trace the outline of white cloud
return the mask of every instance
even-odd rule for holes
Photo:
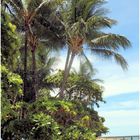
[[[128,77],[128,78],[126,77],[125,79],[121,79],[121,78],[117,80],[116,80],[112,78],[112,80],[106,80],[103,86],[105,87],[104,95],[105,97],[110,96],[121,94],[123,94],[133,92],[138,92],[139,88],[138,90],[138,78],[136,77]]]
[[[97,65],[97,69],[99,69],[99,73],[96,76],[104,81],[103,85],[105,89],[104,91],[104,95],[105,97],[110,96],[121,94],[123,94],[133,92],[137,92],[139,91],[139,87],[138,70],[138,63],[136,62],[131,62],[129,63],[129,67],[128,71],[123,71],[117,64],[109,62],[101,62],[101,65]]]
[[[99,114],[104,117],[106,121],[105,122],[105,126],[107,126],[108,127],[110,132],[109,131],[108,135],[112,134],[110,135],[138,135],[139,119],[139,117],[138,110],[116,110],[112,111],[100,111]]]
[[[98,113],[102,116],[104,116],[105,120],[106,118],[105,125],[107,125],[109,127],[126,126],[136,125],[137,126],[139,121],[139,117],[138,110],[117,110],[113,111],[103,111]]]
[[[129,101],[126,101],[118,103],[118,105],[122,107],[128,108],[137,107],[135,106],[139,103],[136,103],[139,101],[133,100]]]

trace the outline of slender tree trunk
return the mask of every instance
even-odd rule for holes
[[[66,60],[64,72],[64,78],[65,80],[66,73],[68,66],[70,55],[70,48],[68,48],[67,59]],[[64,82],[63,83],[64,85]]]
[[[64,96],[62,95],[65,87],[66,82],[66,78],[68,66],[69,62],[70,54],[70,48],[68,48],[67,56],[65,64],[64,75],[63,76],[63,80],[61,84],[60,90],[59,94],[60,92],[60,96]]]
[[[24,86],[23,91],[23,100],[26,101],[27,95],[27,54],[28,40],[28,33],[26,29],[25,34],[25,39],[24,52],[24,79],[23,77],[24,81],[23,79]]]
[[[36,65],[35,52],[35,47],[32,51],[32,89],[33,87],[32,91],[33,95],[32,93],[32,100],[35,101],[36,99]]]
[[[28,53],[27,55],[28,43],[28,30],[25,24],[25,37],[24,52],[24,68],[23,83],[23,101],[27,101],[28,100],[27,89],[27,57]],[[25,111],[24,107],[22,107],[21,112],[21,118],[23,119],[25,115]]]
[[[69,73],[73,63],[75,57],[75,53],[73,53],[72,52],[71,57],[68,68],[67,77]]]
[[[72,53],[71,56],[69,63],[67,66],[66,73],[65,71],[65,76],[63,80],[63,84],[64,83],[62,88],[61,89],[60,94],[60,98],[63,98],[64,97],[64,93],[65,87],[68,77],[72,64],[75,56],[75,53]]]

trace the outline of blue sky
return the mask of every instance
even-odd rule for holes
[[[138,135],[138,89],[139,91],[138,82],[139,84],[138,77],[138,67],[139,61],[138,63],[139,54],[138,56],[139,48],[139,43],[138,36],[139,32],[138,25],[139,24],[138,19],[138,0],[108,0],[108,4],[103,5],[110,10],[108,17],[112,18],[118,21],[118,24],[114,26],[110,29],[104,31],[119,34],[126,36],[132,43],[132,48],[124,51],[122,49],[120,52],[125,58],[128,62],[129,66],[128,71],[124,71],[113,61],[103,61],[103,59],[93,56],[87,52],[88,56],[91,61],[93,65],[98,71],[95,77],[101,79],[104,81],[103,85],[105,89],[103,95],[107,103],[105,104],[101,104],[100,108],[96,109],[102,117],[103,116],[106,120],[105,125],[109,128],[110,132],[105,136],[128,135]],[[60,56],[60,62],[57,68],[64,68],[64,60],[65,54],[63,51],[63,56]],[[79,63],[77,57],[74,62],[73,66],[78,70]]]
[[[105,104],[101,103],[99,109],[97,109],[101,117],[102,115],[105,119],[106,120],[104,124],[109,128],[109,133],[106,135],[103,136],[125,136],[138,135],[139,133],[139,129],[138,122],[139,124],[138,109],[139,102],[138,100],[139,96],[137,92],[133,92],[135,93],[127,93],[114,96],[106,97],[105,98],[106,102],[107,101]]]
[[[139,103],[138,98],[139,100],[138,91],[138,56],[139,48],[138,31],[139,33],[138,24],[138,0],[108,0],[108,2],[106,5],[107,8],[110,9],[109,17],[111,17],[117,20],[119,24],[115,26],[111,29],[106,31],[121,34],[125,36],[130,40],[132,44],[132,48],[125,51],[121,51],[121,53],[126,59],[128,61],[129,67],[128,71],[124,72],[116,64],[109,61],[110,62],[105,62],[101,61],[101,62],[94,63],[94,65],[99,71],[99,72],[96,76],[104,80],[105,94],[104,92],[105,99],[107,103],[105,104],[101,104],[100,108],[98,109],[97,109],[100,115],[104,117],[105,117],[106,121],[105,124],[109,129],[110,132],[106,135],[108,136],[125,135],[138,135],[139,128],[138,123],[139,122],[138,117],[138,109]]]

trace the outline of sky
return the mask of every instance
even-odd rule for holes
[[[100,115],[104,117],[106,120],[105,124],[109,129],[110,132],[106,135],[109,136],[119,136],[134,135],[138,135],[139,133],[139,98],[139,92],[138,94],[139,86],[138,88],[139,81],[138,77],[139,71],[138,66],[139,62],[138,60],[139,56],[138,51],[139,53],[139,42],[138,38],[139,32],[138,23],[138,0],[108,0],[108,4],[106,4],[106,7],[112,12],[108,15],[118,21],[118,25],[114,26],[111,30],[111,32],[121,34],[125,36],[131,41],[132,47],[132,48],[125,51],[121,51],[121,54],[125,57],[129,64],[128,71],[122,71],[120,67],[114,63],[108,62],[97,62],[95,65],[99,71],[99,72],[96,76],[104,80],[104,85],[105,89],[104,96],[107,103],[106,104],[102,104],[99,109],[97,109]]]
[[[102,85],[104,86],[104,90],[103,97],[107,104],[100,104],[100,108],[96,109],[99,113],[99,115],[103,116],[106,120],[105,124],[109,129],[109,133],[105,136],[119,136],[138,135],[138,125],[139,119],[138,121],[139,100],[138,102],[139,97],[138,93],[139,88],[138,84],[139,82],[138,75],[139,71],[138,67],[139,61],[138,62],[139,56],[139,42],[138,38],[139,32],[138,23],[139,25],[138,16],[139,11],[138,6],[138,0],[108,0],[108,2],[103,6],[110,10],[108,17],[112,18],[118,21],[118,24],[114,26],[110,29],[104,31],[123,35],[128,38],[131,42],[132,46],[130,49],[124,51],[120,49],[120,53],[122,54],[129,64],[128,71],[123,71],[120,66],[119,66],[113,61],[105,61],[99,57],[93,56],[88,52],[87,53],[88,57],[92,63],[94,68],[98,69],[98,73],[96,74],[96,78],[102,79],[104,81]],[[64,50],[60,55],[58,64],[56,68],[63,69],[65,61],[66,53]],[[73,64],[73,67],[78,70],[79,66],[78,58],[76,58]]]

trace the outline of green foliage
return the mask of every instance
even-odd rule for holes
[[[79,139],[84,140],[93,140],[95,139],[95,135],[101,135],[101,133],[105,133],[107,132],[107,128],[103,126],[103,124],[104,120],[99,116],[97,112],[92,109],[91,109],[79,102],[76,102],[66,101],[50,97],[42,96],[35,102],[30,104],[26,103],[18,103],[11,108],[15,110],[21,109],[24,106],[26,114],[24,118],[20,119],[16,116],[6,125],[2,124],[3,132],[2,134],[6,134],[7,132],[12,133],[12,137],[15,139],[21,139],[21,138],[38,140],[40,139],[45,140],[49,138],[51,140],[71,140],[71,139],[75,140]],[[5,122],[7,122],[6,119]]]
[[[22,95],[22,84],[23,82],[20,76],[20,75],[13,73],[8,69],[6,67],[2,65],[1,67],[2,79],[1,77],[2,82],[1,84],[2,92],[2,96],[1,98],[2,102],[1,107],[2,105],[2,123],[4,119],[5,120],[6,120],[12,117],[14,117],[18,115],[18,111],[17,113],[16,110],[11,107],[15,106],[16,108],[17,104],[17,98],[20,98]]]
[[[59,70],[58,72],[50,76],[47,76],[45,80],[49,83],[53,85],[52,86],[56,87],[60,87],[63,76],[63,71]]]
[[[64,131],[65,131],[64,128],[68,128],[74,125],[76,125],[79,127],[88,128],[86,129],[92,130],[92,131],[97,133],[98,132],[99,134],[107,132],[107,128],[103,126],[104,119],[103,121],[102,117],[98,116],[98,113],[92,109],[88,107],[80,102],[74,102],[76,101],[70,102],[72,101],[66,101],[50,97],[46,98],[47,97],[42,97],[31,106],[30,110],[34,112],[34,109],[36,109],[35,112],[43,112],[47,115],[49,114],[61,127],[64,127],[63,130]],[[61,132],[64,133],[66,132]],[[96,126],[95,124],[96,122]]]
[[[7,66],[12,70],[16,70],[14,69],[17,68],[17,64],[19,59],[19,55],[20,39],[18,37],[18,33],[16,31],[16,27],[11,21],[10,15],[7,13],[2,9],[1,22],[1,28],[2,26],[1,31],[2,35],[1,40],[2,43],[1,44],[2,60],[2,64],[6,65]]]
[[[95,137],[95,133],[94,135],[93,131],[88,130],[87,128],[81,127],[75,125],[73,126],[72,126],[66,129],[66,137],[64,137],[64,140],[72,140],[70,139],[75,140],[79,139],[84,140],[95,140],[96,138]]]
[[[34,114],[31,119],[33,122],[34,126],[31,131],[33,132],[31,132],[33,135],[33,139],[43,139],[41,140],[50,139],[55,140],[59,139],[61,133],[60,131],[60,127],[50,115],[47,115],[41,112],[41,113]]]
[[[104,120],[99,116],[97,112],[92,109],[87,107],[87,105],[80,102],[76,102],[76,100],[70,101],[61,100],[50,96],[50,91],[45,89],[40,90],[40,95],[37,101],[33,103],[28,104],[17,100],[22,94],[21,86],[23,82],[21,78],[18,74],[13,73],[8,69],[4,66],[1,66],[2,76],[2,127],[3,129],[2,134],[4,138],[6,134],[9,138],[11,137],[14,139],[19,139],[23,138],[28,139],[35,139],[39,140],[40,139],[45,140],[48,138],[54,140],[71,140],[71,139],[75,140],[79,139],[84,140],[94,140],[96,135],[100,135],[107,132],[107,128],[103,126]],[[77,82],[80,80],[82,82],[79,76],[72,73],[69,79],[68,86],[79,85]],[[23,107],[25,112],[25,118],[21,118]],[[59,76],[62,77],[62,72],[59,72]],[[83,79],[86,83],[88,82],[84,79]],[[94,88],[96,87],[94,84]],[[98,84],[97,87],[98,90]],[[46,92],[46,94],[43,93]]]
[[[4,92],[6,91],[11,92],[9,91],[14,92],[13,94],[21,95],[22,93],[22,88],[23,80],[22,80],[20,75],[14,73],[9,70],[4,66],[1,66],[2,78],[2,89],[6,90]]]
[[[90,105],[97,104],[95,105],[99,106],[98,102],[100,101],[104,102],[102,97],[103,87],[99,85],[96,81],[92,80],[89,76],[84,75],[80,73],[79,74],[77,73],[71,72],[67,81],[66,86],[65,95],[65,99],[72,100],[82,101],[84,103],[88,105]],[[54,86],[55,87],[59,87],[61,86],[61,82],[63,77],[63,71],[60,71],[59,69],[58,73],[55,74],[48,77],[46,77],[47,82]]]

